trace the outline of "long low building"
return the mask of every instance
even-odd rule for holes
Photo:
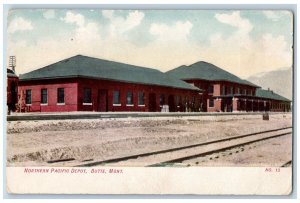
[[[167,72],[169,76],[177,78],[187,82],[203,90],[202,101],[204,111],[211,112],[234,112],[243,111],[247,112],[264,111],[291,111],[291,101],[269,90],[263,90],[258,86],[246,80],[244,80],[212,64],[201,61],[188,66],[183,65]]]
[[[78,55],[22,75],[20,75],[19,86],[20,111],[41,112],[89,111],[99,111],[103,112],[110,111],[148,111],[152,112],[161,111],[194,111],[200,106],[198,98],[201,91],[200,89],[174,77],[171,77],[157,70],[110,61],[79,55]]]
[[[291,101],[277,94],[270,90],[263,90],[258,86],[246,80],[240,78],[212,64],[201,61],[188,66],[181,66],[165,73],[153,69],[115,62],[79,55],[78,55],[19,76],[18,93],[18,111],[29,112],[55,112],[78,111],[97,111],[104,112],[109,111],[113,112],[118,111],[138,111],[157,112],[161,111],[180,112],[235,112],[242,111],[246,112],[261,111],[291,111]]]
[[[284,112],[288,112],[291,111],[291,101],[288,99],[278,94],[277,94],[271,90],[264,90],[259,88],[259,89],[256,90],[256,97],[266,102],[266,111]]]

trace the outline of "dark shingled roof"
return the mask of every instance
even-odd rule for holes
[[[61,78],[82,77],[86,77],[98,79],[102,79],[135,83],[151,85],[156,85],[177,88],[193,90],[201,90],[196,87],[176,78],[171,77],[157,70],[149,68],[142,67],[121,63],[105,60],[85,56],[77,55],[72,57],[47,66],[30,72],[25,74],[20,75],[20,80],[23,81],[31,80],[48,79]]]
[[[277,94],[270,90],[266,90],[259,88],[256,91],[256,96],[259,97],[260,97],[268,99],[272,99],[282,101],[291,102],[290,100],[282,96]]]
[[[18,77],[13,70],[9,69],[7,69],[7,76],[10,77]]]
[[[260,87],[246,80],[241,79],[238,77],[214,65],[206,62],[201,61],[188,66],[184,65],[174,69],[167,72],[166,73],[171,76],[176,77],[180,79],[186,80],[187,79],[198,79],[212,81],[227,81],[255,87]]]

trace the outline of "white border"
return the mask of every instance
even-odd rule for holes
[[[296,4],[298,9],[298,1],[294,0],[281,0],[277,1],[269,0],[248,0],[242,1],[234,0],[226,1],[226,2],[219,0],[202,0],[201,2],[205,4],[219,4],[227,5],[227,9],[230,4],[239,4],[231,6],[231,7],[235,8],[240,6],[244,6],[249,3],[249,8],[259,8],[259,5],[266,4],[274,4],[276,9],[276,3],[280,8],[280,4]],[[1,4],[22,4],[28,7],[33,7],[27,4],[44,4],[44,7],[57,7],[50,4],[53,3],[59,4],[63,7],[67,7],[63,4],[70,4],[69,7],[71,6],[74,7],[74,1],[68,0],[60,1],[62,0],[49,0],[45,1],[37,0],[28,0],[25,5],[24,0],[3,0]],[[149,2],[136,0],[127,1],[115,0],[111,0],[108,4],[125,4],[160,4],[164,4],[169,3],[169,1],[159,0],[154,0]],[[218,197],[205,197],[208,198],[218,198],[218,200],[208,200],[211,202],[216,202],[216,201],[225,203],[240,202],[239,197],[230,196],[224,197]],[[252,198],[249,200],[242,200],[245,202],[253,201],[252,197],[258,202],[274,202],[274,199],[268,199],[273,197],[257,197],[259,198],[251,196],[247,198]],[[107,1],[101,0],[87,0],[83,1],[76,1],[76,3],[86,6],[89,2],[90,4],[107,3]],[[173,197],[154,196],[146,196],[149,198],[172,198],[166,201],[173,202],[178,202],[178,200],[174,200],[173,198],[185,198],[184,203],[188,197],[177,196]],[[173,0],[172,3],[175,4],[185,4],[189,3],[192,4],[200,2],[196,0],[184,0],[186,1]],[[4,134],[5,130],[4,123],[6,119],[4,108],[0,108],[0,112],[3,116],[1,122],[2,128]],[[14,200],[13,203],[18,201],[23,202],[40,202],[40,200],[26,199],[28,200]],[[1,42],[3,42],[3,15],[0,15],[2,25],[0,34],[2,39]],[[281,199],[280,202],[297,202],[297,199]],[[114,198],[111,196],[94,196],[91,198]],[[78,202],[81,200],[70,200],[64,199],[60,202]],[[6,85],[3,85],[1,90],[2,95],[6,95],[4,93],[6,90]],[[17,198],[35,198],[38,196],[22,196],[22,195]],[[3,83],[6,84],[4,77],[4,71],[1,72],[1,78]],[[299,95],[299,89],[295,79],[294,81],[297,88],[295,96]],[[0,98],[0,102],[5,106],[5,96]],[[2,54],[0,57],[2,64],[6,64]],[[72,198],[87,198],[79,194],[79,196],[72,196]],[[292,106],[295,108],[299,104],[297,99],[295,99],[296,103]],[[3,7],[0,7],[0,13],[4,14],[3,13]],[[295,127],[299,126],[298,120],[296,120]],[[130,198],[130,196],[121,196],[121,198]],[[1,182],[1,191],[5,191],[4,190],[3,186]],[[298,71],[294,73],[299,79]],[[3,161],[3,155],[1,158],[1,162],[5,164]],[[49,196],[45,195],[49,198],[54,198],[54,196]],[[3,175],[3,166],[0,170]],[[299,187],[294,189],[298,190],[298,196],[299,194]],[[202,198],[193,196],[189,198]],[[215,9],[221,9],[220,5]],[[297,156],[297,160],[299,164],[299,157]],[[3,152],[3,145],[0,146]],[[297,143],[299,147],[299,138]],[[297,169],[299,175],[299,166]],[[135,200],[130,200],[127,202],[131,202]],[[253,3],[258,4],[253,6]],[[58,197],[63,198],[63,195]],[[118,7],[124,7],[123,5]],[[178,5],[177,8],[181,8]],[[240,197],[244,199],[246,197]],[[231,199],[233,198],[239,198],[237,199]],[[49,203],[52,200],[48,200]],[[297,21],[298,26],[299,21]],[[296,57],[298,57],[298,52]],[[139,198],[138,196],[134,198]],[[134,201],[139,201],[138,199]],[[142,201],[147,201],[146,199]],[[156,202],[158,200],[153,200]],[[297,115],[294,116],[297,118]],[[209,6],[212,7],[212,5]],[[298,37],[298,31],[297,34]],[[38,197],[41,198],[41,196]]]

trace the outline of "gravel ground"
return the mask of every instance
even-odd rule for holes
[[[164,153],[151,155],[151,156],[140,157],[119,162],[113,163],[109,163],[106,165],[119,166],[149,166],[158,165],[160,166],[173,165],[175,164],[169,163],[165,164],[170,160],[172,160],[188,156],[192,156],[196,154],[201,154],[209,152],[213,150],[222,148],[229,147],[251,141],[277,135],[280,133],[287,133],[291,132],[291,129],[287,129],[279,131],[265,133],[263,134],[259,134],[231,140],[199,146],[191,148],[185,149]],[[174,165],[187,166],[194,162],[194,158],[193,160],[183,161],[189,164],[185,164],[177,163]],[[220,157],[219,153],[212,156],[214,158],[219,156]],[[236,151],[231,151],[234,152]]]
[[[179,165],[184,166],[241,166],[264,167],[280,167],[291,160],[292,160],[292,148],[286,146],[292,146],[292,135],[287,135],[285,136],[276,138],[255,143],[235,148],[219,153],[212,154],[208,156],[203,157],[185,161]]]
[[[145,118],[109,119],[71,120],[55,121],[21,121],[7,122],[7,165],[12,166],[20,166],[49,165],[46,161],[69,158],[74,158],[78,160],[92,159],[103,160],[110,158],[123,156],[181,146],[203,142],[215,139],[239,135],[271,129],[292,126],[292,114],[278,114],[270,116],[270,121],[263,121],[261,116],[257,117],[219,117],[215,116],[209,117],[204,116],[203,117]]]

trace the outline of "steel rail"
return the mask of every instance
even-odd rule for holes
[[[286,128],[281,128],[263,131],[253,133],[226,138],[204,142],[196,144],[185,146],[168,149],[138,154],[121,157],[104,160],[98,161],[94,161],[90,163],[86,163],[77,165],[74,167],[83,167],[94,166],[103,164],[112,163],[129,160],[130,159],[135,159],[139,157],[145,157],[153,155],[161,154],[171,152],[177,151],[185,149],[193,148],[206,145],[224,142],[227,141],[234,140],[238,139],[266,133],[289,129],[293,127],[284,127]]]
[[[206,153],[201,153],[188,156],[186,156],[170,160],[166,161],[151,165],[148,165],[148,167],[152,167],[169,164],[174,163],[180,163],[183,161],[184,161],[196,158],[201,157],[212,154],[217,153],[228,150],[234,148],[250,144],[257,142],[266,140],[279,137],[293,133],[291,132],[286,132],[288,133],[284,133],[267,137],[253,140],[246,142],[230,146],[220,148],[205,152]]]

